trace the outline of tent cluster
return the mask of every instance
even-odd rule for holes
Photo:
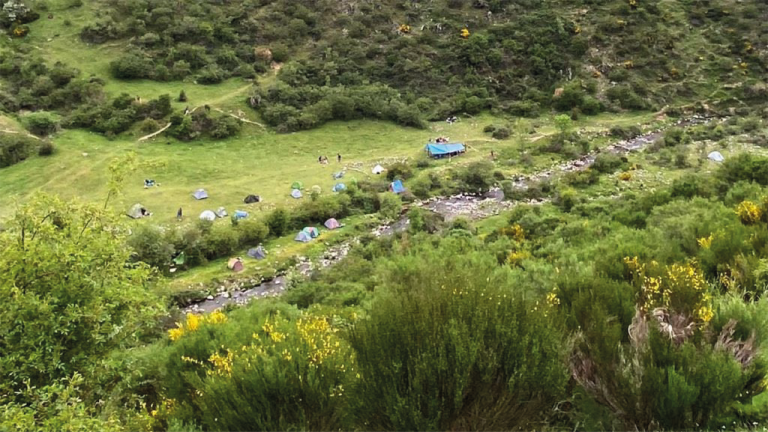
[[[310,241],[318,237],[320,233],[318,229],[314,227],[306,227],[297,234],[294,240],[305,243]],[[324,226],[329,230],[333,230],[343,227],[335,218],[330,218],[325,222]]]

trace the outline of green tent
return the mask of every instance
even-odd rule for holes
[[[175,265],[180,266],[184,265],[186,260],[186,257],[184,252],[182,252],[178,255],[172,260]]]
[[[297,190],[301,190],[303,189],[303,185],[300,181],[296,181],[292,184],[291,188]]]

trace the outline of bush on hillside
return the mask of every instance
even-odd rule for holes
[[[406,180],[410,179],[413,175],[413,171],[410,165],[406,162],[398,162],[387,167],[387,172],[386,174],[387,178],[390,182],[398,179],[402,180]]]
[[[33,149],[36,144],[32,139],[20,134],[0,134],[0,168],[11,166],[28,158]]]
[[[357,324],[351,332],[350,342],[357,354],[358,367],[363,378],[352,387],[351,410],[356,427],[380,430],[502,430],[530,427],[562,394],[568,376],[562,368],[562,343],[550,320],[522,300],[522,295],[506,291],[509,279],[507,271],[499,269],[494,255],[469,251],[458,239],[450,245],[437,249],[422,248],[396,259],[369,313],[370,318]],[[380,404],[381,400],[400,400],[404,403]],[[442,271],[449,265],[451,272]]]
[[[594,162],[590,168],[595,171],[605,174],[611,174],[617,171],[625,164],[625,160],[621,157],[615,154],[611,153],[601,153],[596,157]]]
[[[36,135],[43,137],[54,133],[58,128],[58,121],[53,113],[43,112],[35,112],[27,115],[22,118],[22,122],[27,130]]]

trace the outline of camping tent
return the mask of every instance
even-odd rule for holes
[[[172,261],[174,265],[179,266],[181,266],[185,264],[186,260],[186,256],[184,252],[183,251],[177,255]]]
[[[372,169],[372,173],[375,174],[381,174],[384,170],[384,169],[381,165],[377,165]]]
[[[343,183],[338,183],[332,188],[333,192],[338,192],[346,190],[346,185]]]
[[[313,193],[321,194],[320,193],[322,192],[322,188],[318,185],[313,185],[311,189]]]
[[[233,219],[237,221],[238,220],[245,219],[248,215],[248,213],[244,211],[236,210],[234,214],[233,215]]]
[[[247,253],[249,257],[259,260],[266,258],[266,252],[262,246],[261,245],[256,248],[254,248],[250,249]]]
[[[464,153],[466,150],[465,145],[461,143],[435,144],[430,143],[425,146],[426,150],[430,157],[439,158],[449,156],[453,156]]]
[[[331,218],[326,221],[324,225],[325,225],[325,227],[331,230],[333,230],[341,227],[341,225],[335,218]]]
[[[216,219],[216,215],[213,211],[207,210],[200,214],[200,219],[202,220],[213,221]]]
[[[247,204],[257,203],[261,201],[261,200],[260,196],[254,195],[249,195],[244,199],[244,203]]]
[[[131,207],[132,208],[128,211],[127,215],[132,218],[135,219],[139,219],[150,215],[150,214],[145,207],[138,203]]]
[[[342,171],[341,171],[333,174],[333,180],[340,179],[344,176],[344,172]]]
[[[241,259],[239,258],[233,258],[228,261],[228,268],[233,271],[236,272],[240,272],[244,270],[244,266]]]
[[[299,181],[295,181],[290,188],[299,190],[303,189],[303,183]]]
[[[714,152],[709,153],[708,158],[709,159],[716,162],[722,162],[724,161],[724,157],[721,153],[717,151],[712,151]]]
[[[312,240],[312,238],[309,234],[304,231],[300,231],[295,237],[295,241],[303,242],[304,243],[308,242]]]
[[[193,193],[193,197],[197,200],[207,199],[209,197],[207,192],[203,189],[198,189]]]
[[[219,207],[216,212],[215,211],[217,217],[222,218],[223,218],[229,215],[224,207]]]
[[[307,233],[311,238],[315,238],[319,236],[319,232],[316,228],[312,227],[305,227],[303,230],[303,232]]]
[[[401,180],[396,180],[390,184],[390,191],[395,192],[393,193],[399,194],[405,191],[405,189],[403,185]]]
[[[291,196],[296,199],[302,198],[303,195],[299,189],[293,189],[291,193]]]

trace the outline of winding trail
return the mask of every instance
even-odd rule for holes
[[[427,209],[441,215],[448,221],[457,217],[467,217],[473,220],[479,220],[496,215],[519,204],[541,205],[549,200],[517,201],[505,201],[504,193],[498,187],[482,196],[460,195],[445,197],[435,197],[425,201],[416,201],[413,206]],[[657,130],[612,144],[601,151],[595,151],[577,159],[565,162],[534,174],[518,177],[514,183],[516,188],[526,189],[533,183],[550,179],[557,174],[577,170],[584,170],[592,164],[599,153],[606,152],[620,154],[639,151],[651,144],[663,135],[664,130]],[[278,296],[284,293],[286,278],[283,274],[271,280],[238,289],[232,293],[221,292],[202,301],[194,303],[184,310],[188,313],[208,313],[230,304],[243,305],[255,299]],[[341,261],[360,239],[354,238],[348,241],[329,248],[315,264],[304,257],[292,270],[303,276],[310,276],[315,270],[329,267]],[[403,216],[392,224],[385,224],[375,228],[370,232],[376,236],[388,236],[407,230],[409,223],[407,216]],[[712,118],[698,117],[678,121],[668,127],[693,125],[709,122]]]

